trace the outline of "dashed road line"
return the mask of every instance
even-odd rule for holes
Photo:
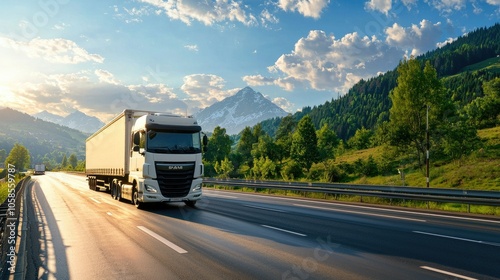
[[[274,227],[267,225],[262,225],[260,226],[264,227],[280,231],[296,235],[306,237],[304,236],[308,236],[305,234],[299,233],[283,229],[275,227]]]
[[[137,226],[139,229],[156,239],[169,247],[177,252],[181,254],[187,253],[187,251],[168,240],[154,232],[143,226]]]
[[[421,266],[420,268],[431,271],[436,272],[442,274],[448,275],[454,277],[467,280],[476,280],[478,279],[474,278],[458,274],[435,268],[427,266]]]

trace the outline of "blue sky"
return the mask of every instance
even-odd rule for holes
[[[362,1],[334,0],[132,0],[111,1],[44,0],[32,1],[2,0],[0,12],[0,95],[3,105],[31,114],[44,110],[64,116],[77,109],[106,121],[126,108],[133,108],[192,114],[249,86],[289,112],[294,112],[306,106],[320,105],[344,93],[360,79],[367,79],[394,68],[405,55],[417,55],[436,48],[477,28],[490,26],[500,21],[500,0],[366,0]]]

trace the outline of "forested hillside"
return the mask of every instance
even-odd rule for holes
[[[82,132],[59,125],[41,120],[20,112],[8,108],[0,109],[0,151],[4,150],[7,155],[16,143],[22,144],[30,151],[31,164],[44,163],[50,167],[54,166],[62,161],[65,155],[69,156],[74,153],[79,159],[84,159],[85,155],[85,140],[88,136]],[[0,159],[2,164],[4,159]]]
[[[448,91],[449,97],[461,107],[483,95],[482,84],[496,77],[500,77],[500,71],[496,68],[485,67],[479,70],[467,69],[468,66],[485,61],[495,60],[500,65],[497,57],[500,53],[500,23],[488,28],[480,28],[440,48],[417,57],[421,61],[429,61],[436,69],[439,78],[444,78],[443,82]],[[304,107],[301,112],[297,112],[293,116],[297,121],[306,115],[310,116],[316,128],[319,129],[323,123],[329,123],[339,138],[346,140],[352,137],[358,129],[364,127],[370,129],[374,128],[377,124],[388,120],[388,112],[391,106],[389,95],[390,91],[396,86],[397,72],[393,70],[368,80],[362,80],[352,87],[345,95],[338,99],[329,101],[322,105],[312,107]],[[270,135],[274,136],[281,119],[274,119],[261,122],[262,129]]]

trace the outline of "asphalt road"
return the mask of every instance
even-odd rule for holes
[[[205,196],[194,209],[179,203],[157,205],[144,211],[136,209],[131,203],[114,201],[108,193],[89,191],[85,177],[49,172],[45,175],[32,177],[33,183],[28,186],[27,219],[29,235],[25,254],[28,279],[295,279],[500,279],[500,220],[477,217],[463,217],[434,213],[417,213],[410,210],[385,209],[361,205],[351,205],[208,190],[204,191]]]

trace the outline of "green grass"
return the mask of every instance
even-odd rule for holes
[[[473,64],[463,68],[460,72],[474,71],[483,70],[487,70],[496,73],[500,73],[500,57],[495,57],[488,59],[475,64]]]

